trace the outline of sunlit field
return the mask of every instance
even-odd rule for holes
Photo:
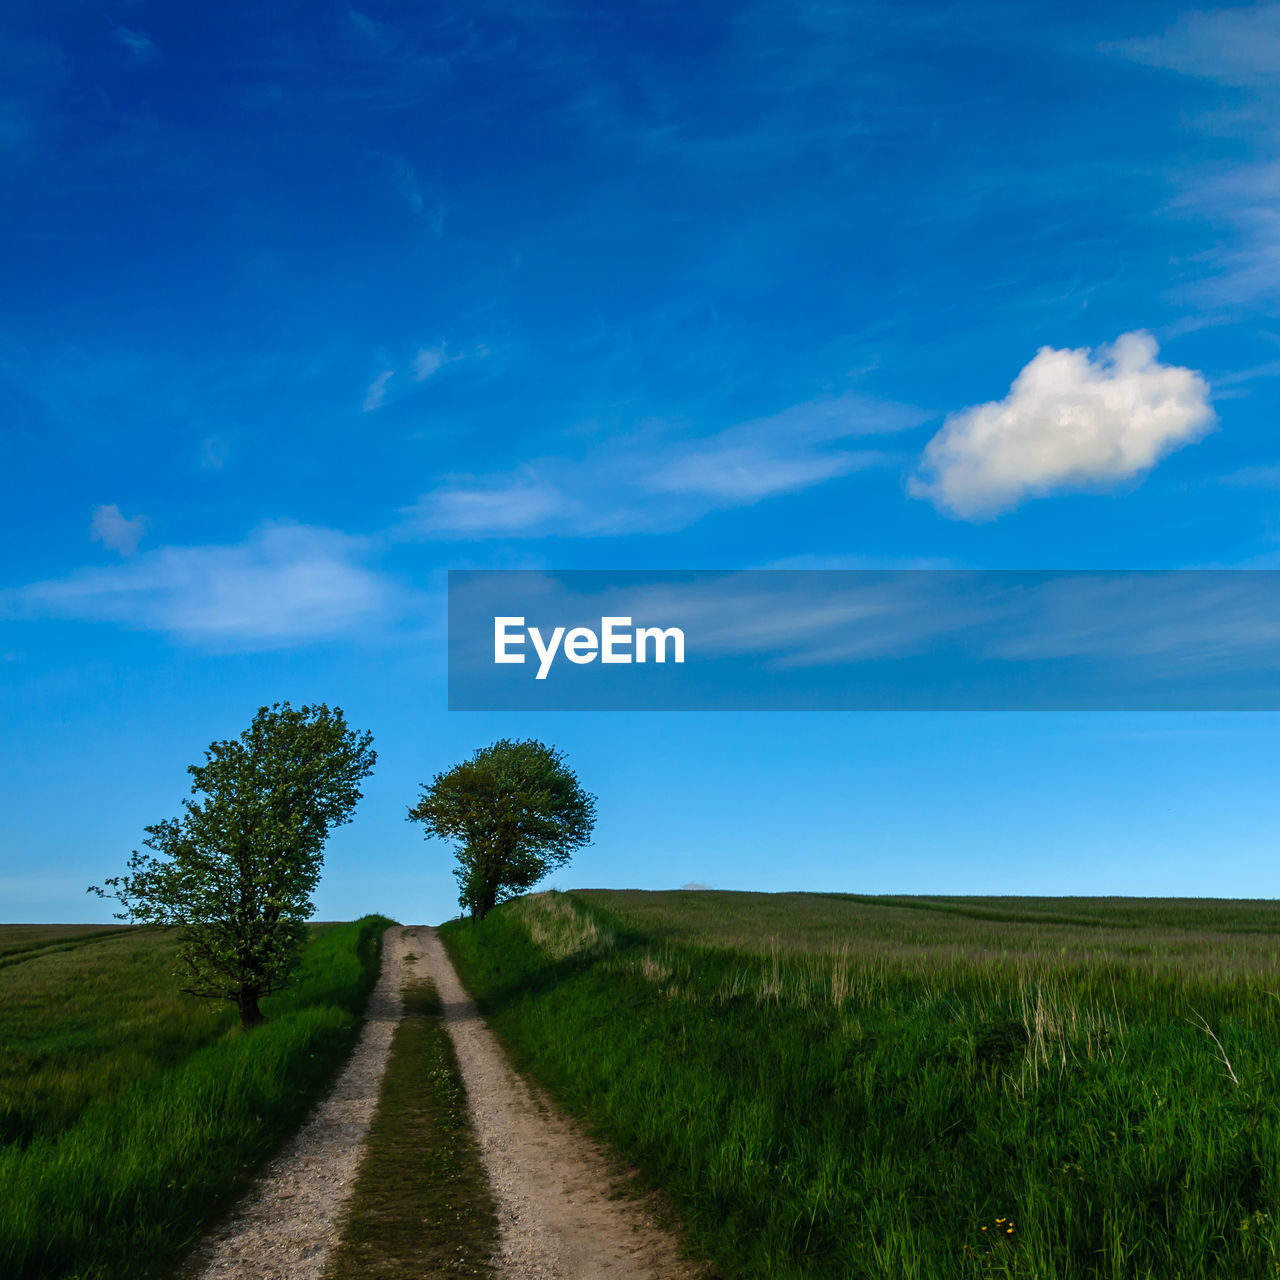
[[[0,1189],[0,1274],[8,1280],[164,1276],[205,1224],[242,1188],[261,1161],[308,1109],[354,1041],[365,996],[375,976],[383,919],[371,917],[352,924],[316,926],[294,986],[263,1004],[270,1022],[246,1036],[232,1007],[179,995],[172,975],[175,944],[166,930],[0,926]]]
[[[517,1058],[669,1193],[685,1219],[693,1246],[733,1277],[900,1277],[1239,1277],[1280,1276],[1280,909],[1272,902],[1105,899],[873,898],[836,895],[586,891],[521,899],[493,912],[479,929],[458,921],[445,928],[454,958]]]

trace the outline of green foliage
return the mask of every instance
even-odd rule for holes
[[[441,933],[469,985],[517,1059],[568,1106],[584,1115],[679,1206],[693,1245],[737,1277],[972,1280],[997,1274],[1029,1280],[1231,1280],[1280,1276],[1280,1054],[1280,1003],[1274,995],[1279,904],[1052,900],[992,900],[891,900],[827,895],[598,892],[536,896],[505,905],[476,930],[447,925]]]
[[[168,1275],[187,1246],[244,1190],[261,1164],[307,1113],[349,1052],[359,1031],[360,1013],[376,975],[384,918],[368,917],[352,924],[313,926],[293,985],[267,1003],[273,1020],[249,1037],[236,1030],[231,1012],[157,989],[157,981],[171,965],[176,939],[157,929],[130,929],[64,953],[39,955],[0,971],[0,1040],[17,1060],[0,1062],[0,1086],[6,1097],[4,1140],[0,1152],[0,1274],[7,1280],[147,1280]],[[23,1106],[7,1107],[9,1089],[21,1081]]]
[[[583,791],[561,752],[538,741],[504,739],[475,752],[471,758],[438,775],[424,787],[419,803],[409,810],[409,819],[423,823],[428,837],[456,840],[461,904],[478,920],[507,896],[530,889],[553,869],[568,863],[573,851],[589,842],[595,820],[595,797]]]
[[[347,821],[361,795],[358,785],[376,762],[371,736],[348,729],[341,709],[322,704],[295,709],[287,702],[259,708],[250,727],[237,738],[213,743],[205,753],[205,764],[189,766],[193,799],[184,799],[182,816],[147,827],[145,846],[161,856],[132,852],[127,873],[90,890],[119,900],[125,909],[116,918],[179,928],[178,972],[186,994],[235,1002],[246,1027],[262,1020],[258,1000],[283,988],[297,964],[322,866],[324,844],[330,829]]]

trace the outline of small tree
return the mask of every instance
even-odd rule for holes
[[[182,816],[147,827],[144,845],[160,856],[133,851],[126,874],[89,889],[123,904],[115,918],[179,928],[178,976],[185,980],[184,993],[235,1002],[244,1028],[263,1022],[258,1000],[284,987],[300,957],[329,829],[346,822],[361,796],[358,783],[370,773],[376,758],[370,733],[358,734],[347,726],[341,709],[322,704],[295,709],[286,702],[259,708],[250,727],[237,738],[210,744],[203,764],[188,767],[195,799],[184,799]]]
[[[531,888],[551,870],[568,862],[573,851],[589,843],[595,820],[595,797],[583,791],[561,752],[538,741],[504,739],[475,752],[471,758],[438,775],[424,789],[419,803],[408,811],[410,820],[423,822],[427,835],[456,841],[461,905],[470,909],[473,920],[480,921],[500,900]]]

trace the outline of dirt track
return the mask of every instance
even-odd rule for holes
[[[395,926],[385,934],[381,975],[370,997],[361,1037],[344,1071],[315,1114],[273,1160],[243,1203],[197,1250],[184,1274],[195,1280],[319,1280],[331,1247],[338,1239],[341,1212],[353,1188],[355,1174],[376,1103],[395,1027],[402,1016],[401,990],[404,976],[407,931]]]
[[[616,1179],[608,1160],[573,1123],[544,1103],[510,1067],[504,1054],[463,989],[434,929],[414,930],[427,971],[438,990],[462,1072],[485,1163],[498,1207],[501,1235],[497,1266],[508,1280],[681,1280],[697,1273],[681,1260],[673,1238],[653,1221],[636,1201],[610,1198]]]
[[[372,994],[363,1033],[349,1063],[318,1111],[270,1164],[243,1203],[197,1249],[183,1273],[190,1280],[320,1280],[331,1248],[341,1236],[343,1210],[351,1193],[396,1026],[403,1014],[401,995],[408,953],[417,955],[441,997],[497,1207],[501,1234],[494,1267],[506,1280],[683,1280],[698,1273],[681,1261],[675,1242],[635,1200],[610,1198],[617,1179],[608,1160],[574,1124],[553,1109],[513,1072],[496,1040],[465,993],[433,928],[389,928],[384,944],[382,973]]]

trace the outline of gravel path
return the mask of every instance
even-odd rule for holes
[[[496,1264],[507,1280],[677,1280],[697,1274],[680,1259],[673,1237],[652,1221],[635,1201],[609,1198],[617,1179],[607,1159],[571,1121],[541,1101],[508,1064],[505,1055],[466,994],[434,929],[417,929],[415,942],[442,1000],[446,1024],[453,1039],[499,1215],[501,1235]]]
[[[197,1250],[184,1274],[194,1280],[319,1280],[330,1249],[338,1238],[340,1213],[354,1186],[354,1176],[378,1096],[394,1030],[403,1013],[401,994],[406,954],[412,941],[399,926],[385,931],[380,978],[370,996],[362,1035],[345,1069],[321,1107],[269,1165],[248,1197]]]

